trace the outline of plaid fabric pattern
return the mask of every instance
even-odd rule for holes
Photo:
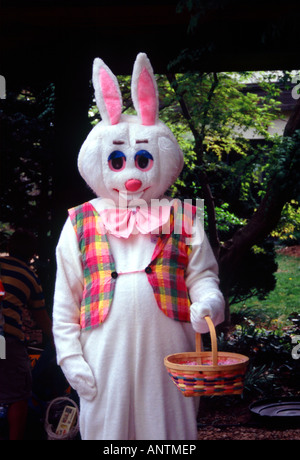
[[[113,297],[117,275],[113,258],[105,231],[101,234],[101,217],[91,204],[88,202],[69,210],[69,215],[74,228],[82,255],[82,260],[84,276],[84,287],[81,308],[80,323],[82,329],[90,329],[96,327],[107,318]],[[185,273],[191,248],[184,242],[190,234],[185,227],[191,228],[196,212],[196,208],[190,206],[188,211],[176,202],[171,209],[169,227],[167,231],[162,230],[158,238],[150,263],[145,269],[149,281],[153,289],[158,306],[164,314],[175,320],[182,321],[190,321],[189,307],[190,301],[185,281]]]
[[[111,275],[115,270],[115,266],[108,242],[105,234],[101,234],[97,228],[100,224],[99,220],[99,215],[91,204],[88,202],[69,210],[69,214],[78,240],[80,250],[82,254],[82,259],[84,278],[84,287],[81,305],[80,323],[82,329],[89,329],[94,328],[104,321],[108,314],[113,297],[114,287],[116,280]]]
[[[191,229],[196,213],[196,208],[192,206],[185,206],[184,210],[176,201],[170,215],[170,233],[160,236],[154,252],[152,258],[147,275],[149,281],[152,286],[157,303],[162,312],[167,316],[175,320],[186,322],[190,322],[190,301],[185,281],[185,273],[191,249],[185,242],[186,238],[192,234],[186,228]]]

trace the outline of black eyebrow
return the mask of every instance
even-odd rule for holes
[[[136,140],[136,144],[144,143],[148,143],[148,140],[146,139],[142,140]]]
[[[120,145],[124,144],[124,141],[115,140],[114,142],[113,140],[113,144],[116,145]]]

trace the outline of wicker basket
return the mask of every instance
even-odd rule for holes
[[[79,409],[76,403],[71,399],[67,397],[58,397],[50,402],[47,408],[44,426],[46,431],[48,440],[73,440],[76,436],[79,431]],[[57,412],[61,415],[65,406],[67,405],[75,407],[77,415],[76,418],[75,425],[71,428],[69,432],[65,434],[57,434],[53,425],[50,420],[51,418],[51,411]]]
[[[201,335],[196,332],[196,352],[178,353],[165,357],[164,362],[169,375],[174,383],[184,396],[188,397],[193,396],[201,396],[224,395],[241,394],[243,391],[243,386],[244,378],[249,360],[248,357],[240,354],[225,352],[218,352],[217,347],[217,341],[215,329],[211,318],[207,316],[205,318],[209,327],[212,350],[207,352],[201,351]]]

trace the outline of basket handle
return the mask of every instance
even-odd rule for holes
[[[208,325],[210,334],[212,350],[212,358],[213,366],[217,366],[218,364],[217,340],[215,328],[213,323],[210,317],[205,315],[205,319]],[[200,333],[196,333],[196,352],[201,352],[202,348],[201,341],[201,335]]]

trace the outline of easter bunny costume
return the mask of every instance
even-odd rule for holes
[[[123,440],[197,440],[196,420],[198,403],[197,398],[184,398],[170,380],[162,362],[167,354],[193,350],[195,332],[207,332],[204,316],[210,315],[215,325],[223,321],[224,300],[219,289],[218,270],[217,264],[194,208],[164,197],[165,191],[177,178],[183,166],[183,155],[173,134],[158,118],[158,94],[156,82],[150,62],[145,54],[140,53],[135,62],[132,78],[132,100],[138,116],[122,114],[122,99],[117,79],[101,59],[94,59],[93,80],[96,100],[102,119],[92,130],[83,144],[78,157],[78,169],[88,185],[96,193],[96,198],[70,210],[57,247],[57,275],[54,300],[53,330],[57,353],[57,360],[71,385],[80,396],[80,430],[82,439]],[[180,221],[188,215],[187,226],[182,226]],[[176,218],[180,220],[176,230]]]

